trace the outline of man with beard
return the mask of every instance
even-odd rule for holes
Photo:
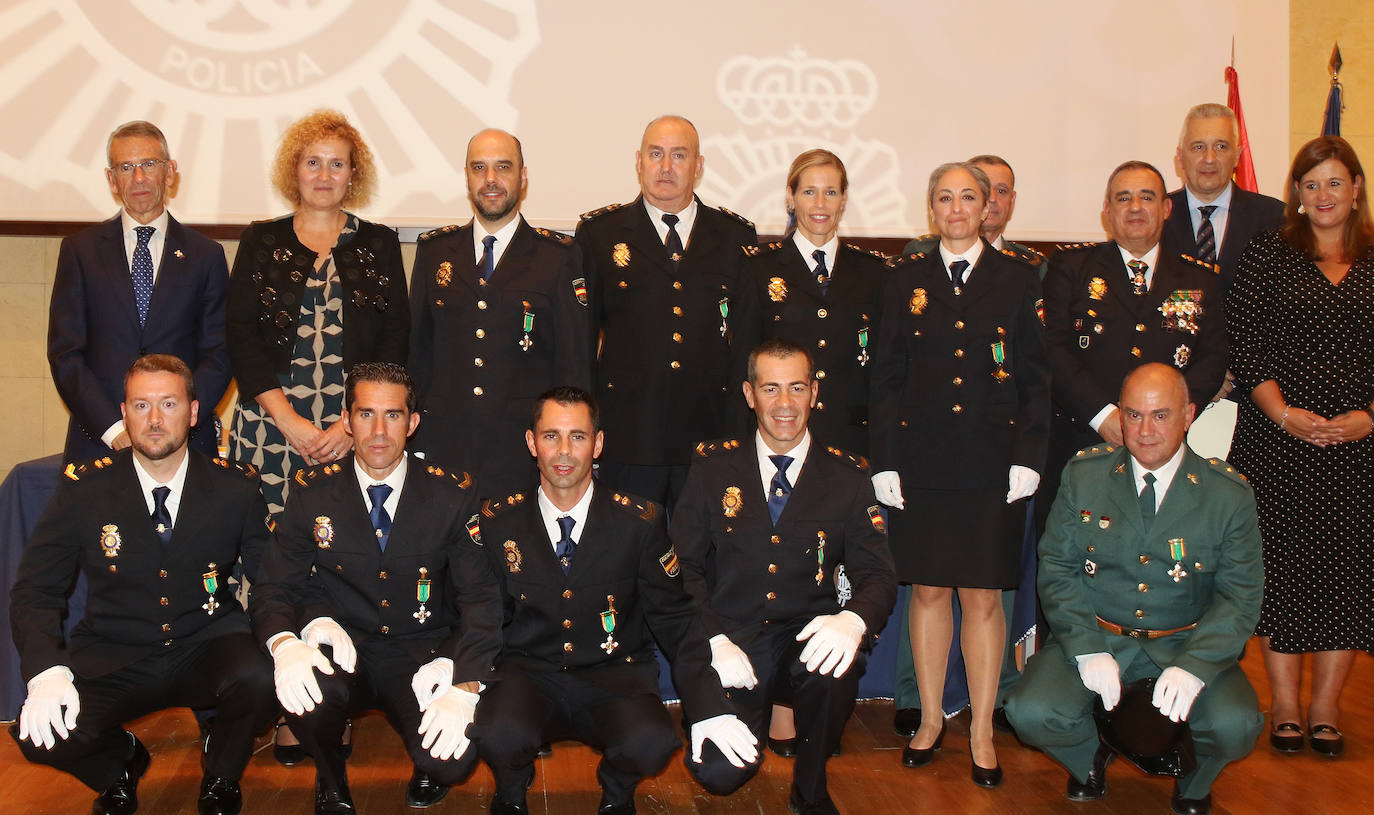
[[[10,600],[13,635],[29,690],[17,726],[10,728],[26,758],[69,772],[100,794],[91,810],[98,815],[125,815],[137,810],[137,785],[151,758],[142,743],[122,726],[126,722],[169,706],[217,709],[204,748],[204,773],[198,805],[200,815],[238,813],[242,804],[238,781],[251,755],[254,735],[275,716],[271,667],[255,639],[229,580],[240,557],[246,577],[253,578],[268,536],[267,510],[253,469],[192,451],[186,442],[199,410],[192,371],[179,359],[165,354],[138,358],[126,375],[121,415],[132,447],[89,462],[68,464],[64,479],[25,549]],[[78,568],[88,581],[87,611],[66,642],[62,634],[67,592]]]
[[[601,336],[596,395],[604,414],[606,449],[599,476],[616,489],[629,491],[672,509],[684,482],[696,443],[728,434],[732,419],[743,414],[729,390],[732,372],[744,369],[737,356],[749,353],[732,339],[738,313],[753,313],[736,301],[750,295],[741,248],[758,242],[753,224],[730,211],[705,206],[693,193],[705,170],[697,132],[690,122],[679,116],[661,116],[648,124],[635,160],[642,195],[630,204],[608,206],[582,216],[576,237],[594,270],[593,321]]]
[[[593,345],[587,281],[580,249],[565,235],[528,225],[519,212],[528,181],[521,145],[513,135],[499,130],[483,130],[468,142],[465,167],[474,220],[463,226],[452,225],[425,233],[419,239],[412,277],[412,334],[408,367],[417,387],[423,418],[411,448],[432,463],[471,470],[484,495],[502,496],[531,487],[536,472],[523,443],[524,421],[536,396],[556,384],[589,385]]]

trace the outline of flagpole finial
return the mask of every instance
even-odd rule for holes
[[[1333,81],[1336,80],[1343,64],[1338,42],[1333,45],[1333,50],[1328,63],[1328,67],[1332,76]]]

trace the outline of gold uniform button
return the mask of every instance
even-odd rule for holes
[[[772,601],[776,599],[776,593],[769,591],[765,596],[768,601]]]
[[[383,624],[380,628],[380,632],[383,634],[389,634],[389,626]]]
[[[828,310],[824,308],[817,309],[817,316],[823,319],[828,317]]]
[[[767,569],[770,574],[775,574],[778,568],[776,564],[769,563]]]
[[[955,358],[963,358],[965,354],[965,350],[961,348],[957,348],[954,353]]]
[[[954,404],[951,409],[953,413],[957,414],[961,413],[963,409],[960,404]]]
[[[572,626],[572,621],[568,619],[562,620],[562,627],[565,629],[570,629]]]
[[[159,577],[165,579],[168,577],[168,573],[165,569],[159,571]]]
[[[954,327],[958,330],[963,330],[965,327],[965,321],[959,320],[954,323]]]
[[[1138,591],[1142,593],[1149,591],[1149,586],[1144,583],[1140,583],[1137,587]]]
[[[572,599],[574,593],[569,589],[565,589],[561,596],[565,599]]]
[[[823,370],[818,370],[816,373],[816,379],[822,379],[826,378],[826,372]]]
[[[672,312],[674,316],[681,317],[683,314],[683,309],[677,305],[672,308]]]
[[[673,332],[672,338],[675,343],[681,344],[683,341],[683,335],[678,332]]]
[[[166,597],[161,597],[159,601],[161,606],[167,606],[169,603],[169,599]]]
[[[1141,323],[1137,323],[1134,329],[1138,332],[1145,332],[1146,328],[1145,324]]]
[[[825,348],[827,344],[826,340],[820,339],[817,343],[817,348]]]
[[[383,608],[389,608],[390,603],[388,599],[382,599],[380,602],[380,606]]]
[[[445,301],[441,299],[435,299],[434,302],[435,306],[440,307],[444,307]]]
[[[1144,611],[1137,609],[1135,612],[1135,617],[1139,619],[1144,617],[1145,615]]]
[[[953,378],[952,383],[956,386],[960,386],[964,383],[962,377],[957,376]]]
[[[771,536],[770,541],[773,544],[780,544],[781,540],[780,536],[776,534]]]
[[[387,571],[383,570],[378,573],[378,578],[384,580],[388,579],[388,575]]]
[[[1148,555],[1139,555],[1139,561],[1142,565],[1147,564],[1151,561]]]
[[[563,645],[563,649],[565,653],[571,653],[574,649],[573,643],[569,642],[565,642]]]
[[[479,357],[474,358],[474,365],[481,368],[484,364],[484,360]]]
[[[624,289],[628,287],[628,281],[622,280],[618,282],[618,287]]]
[[[1137,358],[1141,357],[1142,353],[1140,347],[1131,347],[1131,354]]]
[[[164,632],[170,632],[171,628],[171,624],[163,623],[160,629]]]
[[[113,574],[117,572],[117,566],[114,564],[110,564],[108,568],[109,572]]]
[[[484,394],[484,389],[480,386],[474,386],[473,391],[474,395],[480,396]]]
[[[484,310],[487,308],[487,304],[485,300],[480,300],[476,303],[479,310]]]
[[[475,332],[476,338],[481,339],[485,337],[486,333],[484,329],[478,328]]]
[[[675,290],[682,290],[683,286],[680,281],[674,281],[672,285]]]
[[[1090,553],[1095,551],[1095,546],[1091,544],[1090,543],[1087,547],[1087,551]]]
[[[170,640],[165,640],[163,644],[166,648],[172,646],[173,642],[173,641],[169,639]]]
[[[678,360],[674,360],[670,362],[670,367],[675,370],[681,368],[681,364]]]

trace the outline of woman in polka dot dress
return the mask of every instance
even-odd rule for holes
[[[1270,740],[1275,749],[1294,752],[1304,748],[1299,687],[1304,653],[1313,652],[1313,679],[1307,711],[1308,737],[1313,750],[1333,757],[1344,749],[1338,726],[1340,694],[1357,650],[1370,651],[1374,640],[1374,417],[1374,226],[1370,219],[1361,166],[1352,148],[1342,138],[1323,136],[1302,146],[1294,160],[1284,228],[1255,237],[1238,263],[1237,277],[1226,301],[1234,371],[1240,392],[1251,395],[1241,406],[1231,460],[1255,487],[1264,550],[1265,584],[1259,629],[1272,692]]]

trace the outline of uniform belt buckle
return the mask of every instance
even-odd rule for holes
[[[1144,629],[1130,628],[1123,627],[1122,633],[1132,638],[1139,639],[1149,639],[1149,631]]]

